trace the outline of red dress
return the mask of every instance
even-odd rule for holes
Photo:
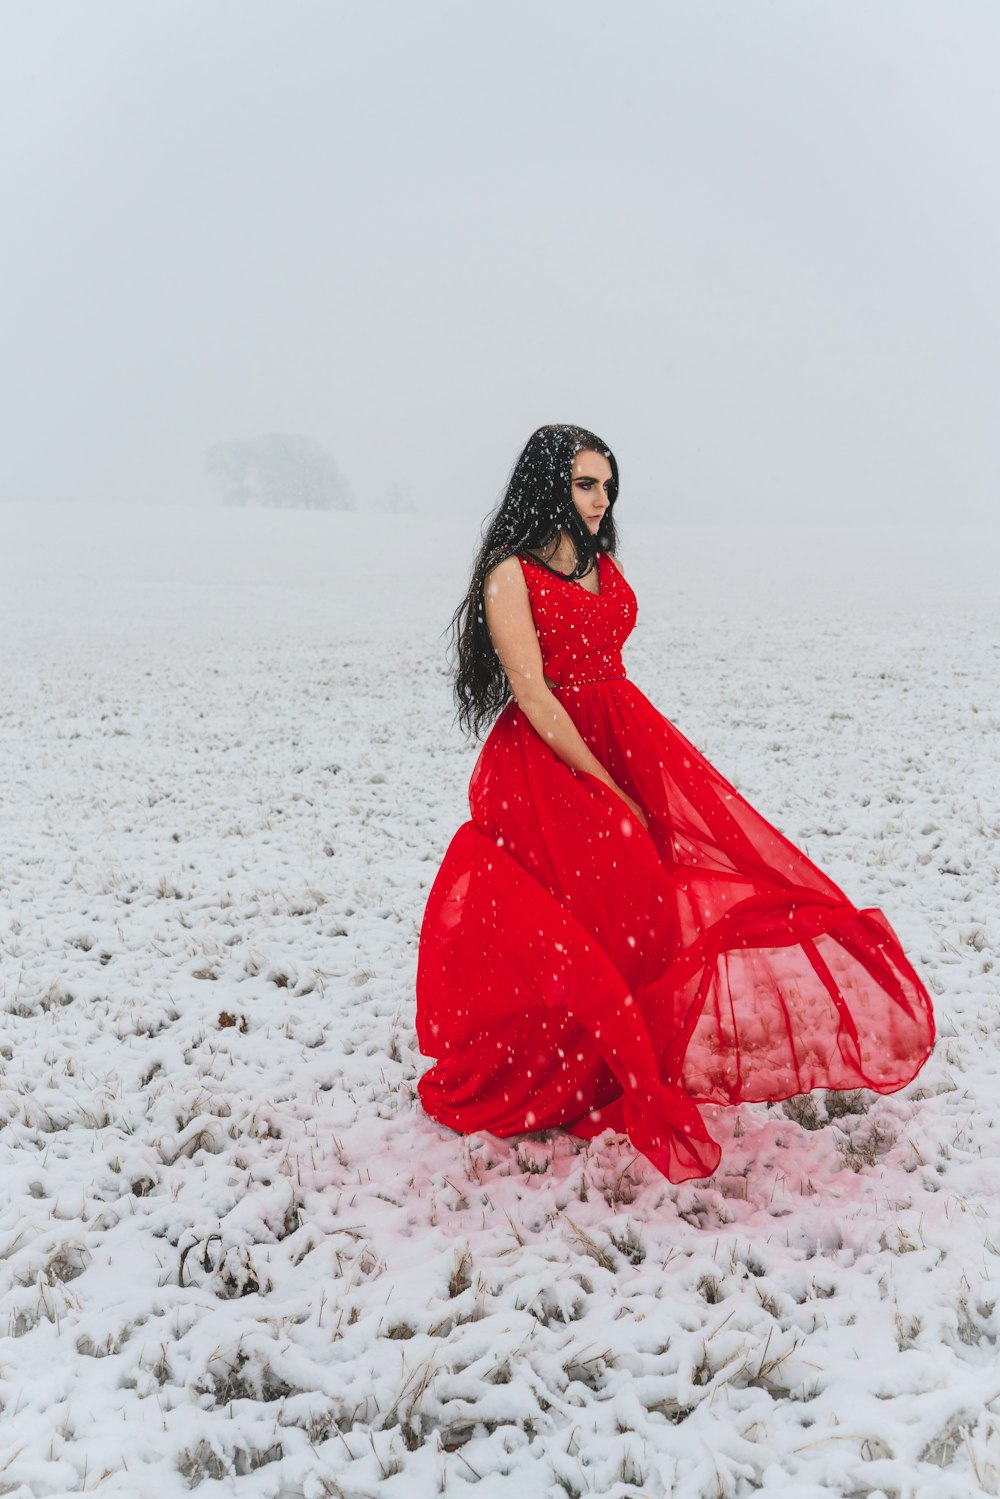
[[[621,1132],[673,1182],[713,1174],[721,1157],[697,1104],[779,1100],[814,1089],[897,1091],[915,1076],[931,1052],[936,1030],[930,997],[880,909],[855,909],[843,892],[744,798],[625,675],[620,652],[637,616],[634,591],[607,554],[599,555],[599,595],[520,555],[546,674],[589,749],[648,817],[648,831],[596,775],[575,772],[546,743],[512,699],[494,723],[472,770],[469,792],[471,818],[456,830],[428,895],[419,939],[416,1026],[421,1053],[436,1060],[417,1085],[425,1112],[455,1131],[509,1136],[558,1126],[588,1138],[609,1127]]]

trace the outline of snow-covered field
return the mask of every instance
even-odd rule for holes
[[[442,630],[464,589],[485,502],[463,527],[359,515],[78,507],[0,508],[0,878],[0,1148],[0,1494],[327,1496],[622,1496],[954,1499],[1000,1494],[1000,1151],[998,1061],[1000,531],[721,529],[630,524],[622,497],[622,560],[639,597],[639,623],[625,654],[630,676],[742,791],[858,901],[883,907],[937,1000],[940,1041],[923,1074],[904,1092],[708,1111],[725,1153],[715,1178],[674,1188],[620,1136],[459,1137],[424,1117],[415,1098],[414,975],[422,904],[450,835],[467,814],[466,783],[477,751],[454,728]]]

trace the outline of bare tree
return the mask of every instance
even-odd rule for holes
[[[382,494],[374,503],[373,508],[389,514],[413,513],[417,510],[409,488],[405,488],[397,481],[395,481],[384,490]]]

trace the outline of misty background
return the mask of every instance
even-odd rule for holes
[[[993,518],[1000,468],[996,399],[1000,366],[1000,205],[995,187],[1000,136],[1000,9],[988,0],[768,1],[752,4],[506,0],[501,4],[228,0],[5,0],[0,9],[0,179],[2,279],[0,501],[219,506],[223,498],[204,461],[207,448],[271,433],[300,434],[332,455],[359,510],[411,506],[424,517],[466,518],[468,549],[530,431],[544,422],[579,421],[613,446],[623,471],[618,522],[967,523]]]

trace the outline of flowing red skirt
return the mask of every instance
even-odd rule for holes
[[[418,948],[416,1029],[421,1052],[437,1060],[417,1084],[426,1113],[454,1130],[508,1136],[560,1126],[587,1138],[609,1127],[620,1131],[672,1181],[711,1175],[721,1150],[708,1133],[697,1104],[784,1099],[816,1088],[897,1091],[915,1076],[933,1048],[935,1025],[930,997],[880,909],[856,909],[838,887],[751,806],[629,679],[562,689],[561,699],[595,756],[648,816],[648,832],[617,795],[592,775],[576,773],[543,741],[514,702],[508,702],[483,746],[469,782],[470,819],[456,831],[429,893]]]

